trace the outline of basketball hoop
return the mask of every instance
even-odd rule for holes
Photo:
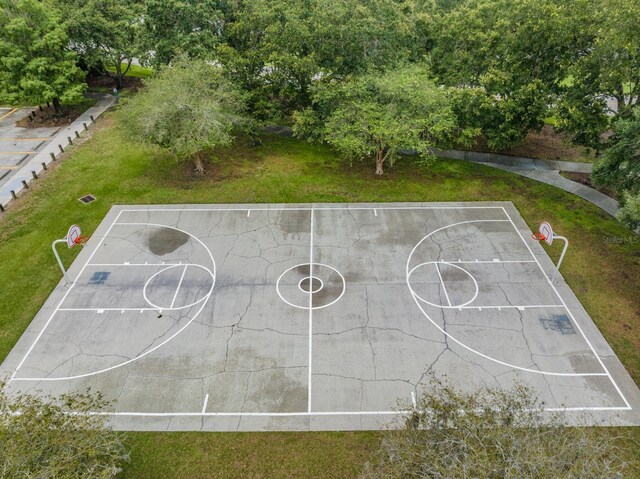
[[[53,241],[52,246],[53,252],[61,270],[66,281],[69,282],[68,276],[61,259],[56,248],[56,244],[66,243],[69,249],[78,244],[84,245],[89,238],[86,236],[82,236],[80,227],[77,225],[72,225],[69,229],[65,237],[58,240]]]
[[[564,246],[561,254],[557,264],[553,273],[550,280],[553,283],[561,265],[563,260],[569,244],[568,239],[562,236],[555,234],[549,222],[544,221],[539,225],[538,232],[532,233],[532,239],[539,241],[545,241],[548,245],[552,244],[554,239],[556,239],[564,241]]]
[[[73,242],[74,245],[78,244],[83,245],[88,241],[89,237],[87,236],[81,236],[83,235],[76,237]]]

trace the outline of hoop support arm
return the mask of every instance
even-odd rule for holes
[[[553,283],[555,279],[565,255],[569,245],[569,242],[567,238],[562,236],[556,235],[554,234],[553,238],[556,239],[563,240],[564,242],[564,246],[558,262],[551,278],[551,282]]]
[[[65,245],[67,241],[66,238],[62,238],[64,239],[55,240],[52,244],[52,249],[61,270],[62,270],[63,276],[66,282],[68,283],[70,282],[65,269],[56,248],[56,245],[60,243],[65,243]]]

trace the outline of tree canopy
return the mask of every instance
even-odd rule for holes
[[[55,399],[35,396],[27,394],[9,395],[4,382],[0,382],[0,477],[7,478],[32,477],[42,478],[95,479],[112,479],[128,459],[128,453],[123,443],[122,435],[107,428],[105,424],[105,416],[87,414],[102,410],[109,405],[99,393],[73,394],[64,394]]]
[[[296,114],[294,131],[297,135],[327,142],[346,158],[361,160],[367,158],[375,159],[376,174],[382,175],[384,162],[392,164],[402,149],[413,149],[423,156],[429,156],[429,149],[452,134],[455,127],[454,117],[446,91],[438,86],[430,79],[428,70],[420,65],[412,64],[382,73],[372,72],[340,82],[334,80],[320,83],[314,88],[313,107]]]
[[[215,58],[215,49],[219,42],[223,31],[223,12],[220,7],[220,1],[213,0],[145,0],[146,9],[144,17],[143,42],[147,50],[153,52],[150,58],[150,62],[157,67],[171,63],[176,56],[185,55],[193,58],[210,59]]]
[[[432,377],[423,394],[417,397],[415,405],[405,405],[410,414],[404,426],[385,433],[377,458],[367,465],[363,479],[477,478],[562,478],[569,479],[621,477],[627,469],[611,436],[600,435],[595,428],[566,427],[563,415],[545,412],[543,403],[538,401],[526,387],[517,384],[513,389],[486,388],[465,392]]]
[[[27,103],[35,104],[47,102],[53,102],[57,114],[60,114],[60,102],[78,99],[86,87],[82,71],[76,66],[77,56],[73,51],[68,50],[69,39],[61,22],[59,12],[48,3],[35,0],[2,0],[0,14],[0,95],[0,101],[12,104]]]
[[[234,139],[233,130],[248,124],[243,114],[245,109],[244,98],[230,82],[223,76],[220,68],[199,60],[188,60],[181,57],[169,67],[164,68],[155,76],[148,79],[145,86],[135,97],[123,102],[122,118],[128,134],[134,140],[159,146],[168,150],[179,160],[193,160],[199,173],[204,173],[203,150],[229,145]]]
[[[145,58],[147,54],[142,42],[143,21],[145,10],[145,4],[143,0],[61,0],[65,8],[65,23],[72,45],[88,66],[107,66],[115,72],[104,70],[106,74],[113,76],[118,89],[122,89],[122,80],[128,71],[134,58]]]

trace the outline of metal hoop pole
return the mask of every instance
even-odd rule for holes
[[[554,239],[559,239],[564,241],[565,243],[560,257],[555,270],[552,276],[551,281],[553,283],[558,272],[567,250],[569,245],[569,243],[568,239],[562,236],[559,236],[554,234]]]
[[[66,282],[70,282],[60,257],[57,251],[56,246],[58,243],[65,243],[66,245],[66,238],[62,238],[64,239],[55,240],[52,244],[52,249],[55,256],[58,262],[60,269],[61,269]]]

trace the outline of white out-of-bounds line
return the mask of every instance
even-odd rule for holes
[[[130,263],[88,263],[87,266],[104,267],[132,266],[148,266],[152,267],[171,266],[179,266],[186,263]]]
[[[96,246],[67,291],[54,310],[40,332],[37,336],[16,368],[7,382],[9,383],[14,380],[17,373],[22,366],[53,319],[53,318],[76,284],[79,277],[81,276],[100,246],[101,242],[98,242]],[[114,225],[116,224],[122,212],[121,210],[100,240],[104,240],[109,234]]]
[[[469,209],[473,210],[484,209],[505,209],[501,206],[400,206],[337,206],[333,207],[327,206],[313,206],[290,207],[254,207],[250,209],[253,211],[297,211],[326,210],[428,210],[464,210]],[[245,212],[248,208],[151,208],[141,209],[126,209],[121,211],[126,212],[202,212],[213,211],[232,212]]]
[[[312,349],[313,339],[312,340],[313,333],[313,294],[311,288],[312,281],[310,278],[309,299],[309,312],[308,327],[309,331],[308,344],[308,403],[307,412],[310,413],[312,408]],[[314,210],[311,208],[310,219],[310,249],[309,272],[309,277],[313,279],[313,268],[314,228]]]
[[[450,308],[452,305],[449,296],[447,292],[445,284],[440,271],[439,265],[440,264],[436,263],[436,268],[445,296]]]
[[[146,412],[117,412],[94,411],[85,413],[75,412],[70,412],[67,414],[76,415],[148,417],[260,417],[309,417],[313,416],[317,417],[328,416],[376,416],[374,415],[387,416],[397,415],[399,416],[412,414],[414,411],[406,410],[399,410],[397,411],[347,411],[287,412],[276,413],[246,412]],[[633,409],[630,407],[623,407],[613,406],[609,407],[603,406],[590,407],[563,407],[542,408],[546,412],[570,412],[593,411],[627,411]]]
[[[379,415],[383,416],[394,415],[406,415],[411,413],[411,411],[360,411],[338,412],[331,411],[325,412],[288,412],[278,413],[242,412],[178,412],[174,413],[170,412],[166,413],[162,412],[154,413],[122,412],[109,412],[95,411],[97,412],[79,413],[72,413],[70,414],[83,415],[112,416],[168,417],[177,416],[192,416],[199,417],[203,416],[220,417],[297,417],[320,416],[372,416]]]
[[[444,264],[453,264],[451,263],[460,264],[501,264],[505,263],[509,264],[514,263],[516,264],[521,263],[536,263],[532,260],[494,260],[496,259],[490,260],[462,260],[458,259],[456,260],[442,260],[436,261],[433,263]]]
[[[209,398],[209,394],[207,393],[205,396],[203,403],[202,410],[202,414],[203,416],[206,412],[206,408],[208,403]]]
[[[58,311],[63,311],[70,312],[77,311],[92,312],[99,311],[97,312],[110,311],[159,311],[159,308],[152,308],[144,307],[132,308],[124,307],[126,308],[110,307],[105,307],[101,308],[59,308]]]
[[[631,406],[619,387],[611,375],[609,371],[582,329],[564,300],[559,293],[556,287],[550,280],[533,252],[521,234],[519,230],[504,207],[502,207],[504,214],[508,217],[511,224],[514,229],[531,255],[537,263],[540,270],[544,275],[548,283],[555,293],[561,302],[563,306],[580,332],[585,341],[588,345],[604,371],[627,407],[631,410]]]
[[[181,276],[175,292],[170,306],[169,309],[172,309],[173,307],[178,294],[185,275],[188,267],[188,265],[185,265]]]

